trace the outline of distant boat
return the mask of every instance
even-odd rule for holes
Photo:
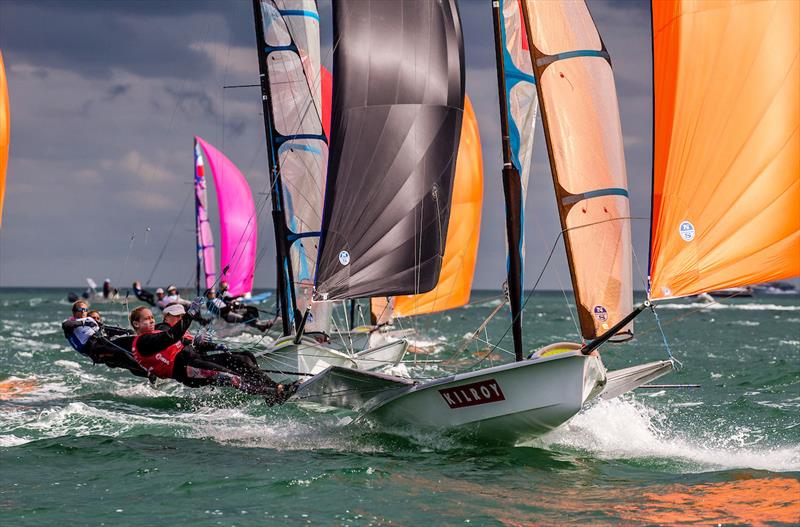
[[[752,290],[756,296],[788,295],[796,295],[800,294],[800,289],[791,283],[775,281],[777,282],[770,282],[759,284],[752,286]]]
[[[196,261],[196,294],[201,295],[203,290],[214,288],[222,281],[226,281],[229,287],[228,292],[235,297],[249,296],[252,291],[256,261],[257,233],[257,216],[250,186],[240,171],[225,155],[199,136],[194,138],[195,177],[195,205],[197,252]],[[217,273],[215,247],[208,216],[206,161],[215,184],[220,225],[220,263],[221,275]]]
[[[748,298],[753,296],[753,288],[748,286],[743,287],[733,287],[725,289],[716,290],[708,292],[711,297],[722,298]]]

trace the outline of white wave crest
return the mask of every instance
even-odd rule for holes
[[[800,446],[772,448],[748,445],[747,430],[731,431],[718,430],[694,432],[695,437],[687,437],[680,431],[670,430],[668,420],[662,413],[634,400],[626,398],[618,398],[613,400],[600,402],[578,415],[567,424],[534,441],[534,445],[548,448],[561,445],[573,448],[589,450],[602,459],[631,459],[678,460],[690,465],[689,472],[701,472],[711,470],[745,468],[768,470],[779,472],[800,470]]]

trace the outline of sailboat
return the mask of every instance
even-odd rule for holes
[[[800,274],[800,182],[796,174],[800,162],[798,94],[798,4],[781,2],[742,4],[659,2],[653,3],[655,116],[652,226],[648,301],[632,308],[628,194],[617,104],[608,55],[584,2],[493,1],[501,100],[501,121],[516,120],[507,96],[506,52],[514,57],[509,35],[526,35],[520,46],[529,49],[554,182],[584,343],[554,343],[524,357],[516,296],[522,290],[509,262],[509,278],[516,362],[429,381],[417,381],[332,367],[300,386],[297,399],[356,410],[361,417],[389,425],[435,430],[457,430],[495,441],[513,441],[543,433],[565,422],[593,399],[614,397],[670,372],[673,360],[658,361],[608,373],[594,350],[608,341],[631,339],[633,319],[655,301]],[[515,242],[520,239],[519,181],[507,123],[503,123],[504,173],[510,260],[520,255]]]
[[[233,297],[251,296],[256,262],[257,234],[257,217],[253,198],[248,182],[235,165],[221,152],[208,142],[196,136],[193,145],[195,168],[194,178],[195,192],[195,220],[197,245],[196,262],[196,295],[201,295],[203,291],[215,288],[220,281],[226,281]],[[215,246],[208,215],[206,161],[215,185],[220,226],[220,260],[221,276],[217,272]]]
[[[323,126],[322,77],[325,73],[320,63],[319,18],[314,0],[253,0],[271,187],[272,214],[276,244],[277,288],[283,335],[258,356],[261,366],[271,371],[277,381],[296,380],[297,376],[321,371],[330,365],[371,369],[398,362],[405,352],[407,342],[399,340],[353,353],[331,347],[330,339],[333,303],[311,297],[317,270],[318,242],[321,230],[325,177],[328,165],[328,140]]]

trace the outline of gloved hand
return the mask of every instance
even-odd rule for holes
[[[83,321],[82,325],[87,326],[89,326],[95,328],[99,328],[99,323],[98,325],[97,321],[90,317],[86,317]]]
[[[197,334],[194,339],[195,344],[199,345],[203,345],[211,341],[210,337],[205,329],[201,329]]]
[[[192,302],[187,311],[190,317],[194,318],[200,314],[202,306],[204,305],[204,298],[201,296],[197,296]]]

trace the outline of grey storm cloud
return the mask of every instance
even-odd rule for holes
[[[271,287],[275,282],[272,228],[269,216],[267,167],[260,93],[257,88],[222,89],[226,86],[258,83],[251,1],[28,1],[0,0],[0,43],[9,77],[12,130],[5,210],[0,240],[0,285],[69,285],[79,288],[87,275],[125,285],[136,279],[144,281],[152,274],[153,286],[174,282],[184,287],[193,281],[195,247],[192,190],[193,165],[192,138],[197,134],[224,151],[245,174],[264,213],[259,217],[260,263],[256,271],[256,286]],[[624,133],[633,215],[649,216],[651,138],[649,13],[646,2],[589,1],[589,6],[613,60]],[[475,288],[500,288],[505,274],[504,220],[498,109],[490,1],[460,1],[467,65],[467,89],[478,116],[483,149],[485,193]],[[560,230],[541,125],[537,126],[526,216],[526,286],[530,287],[541,271]],[[540,288],[570,287],[563,252],[560,248],[544,275]],[[320,1],[324,64],[331,66],[331,3]],[[635,249],[641,262],[647,259],[647,219],[634,223]]]

